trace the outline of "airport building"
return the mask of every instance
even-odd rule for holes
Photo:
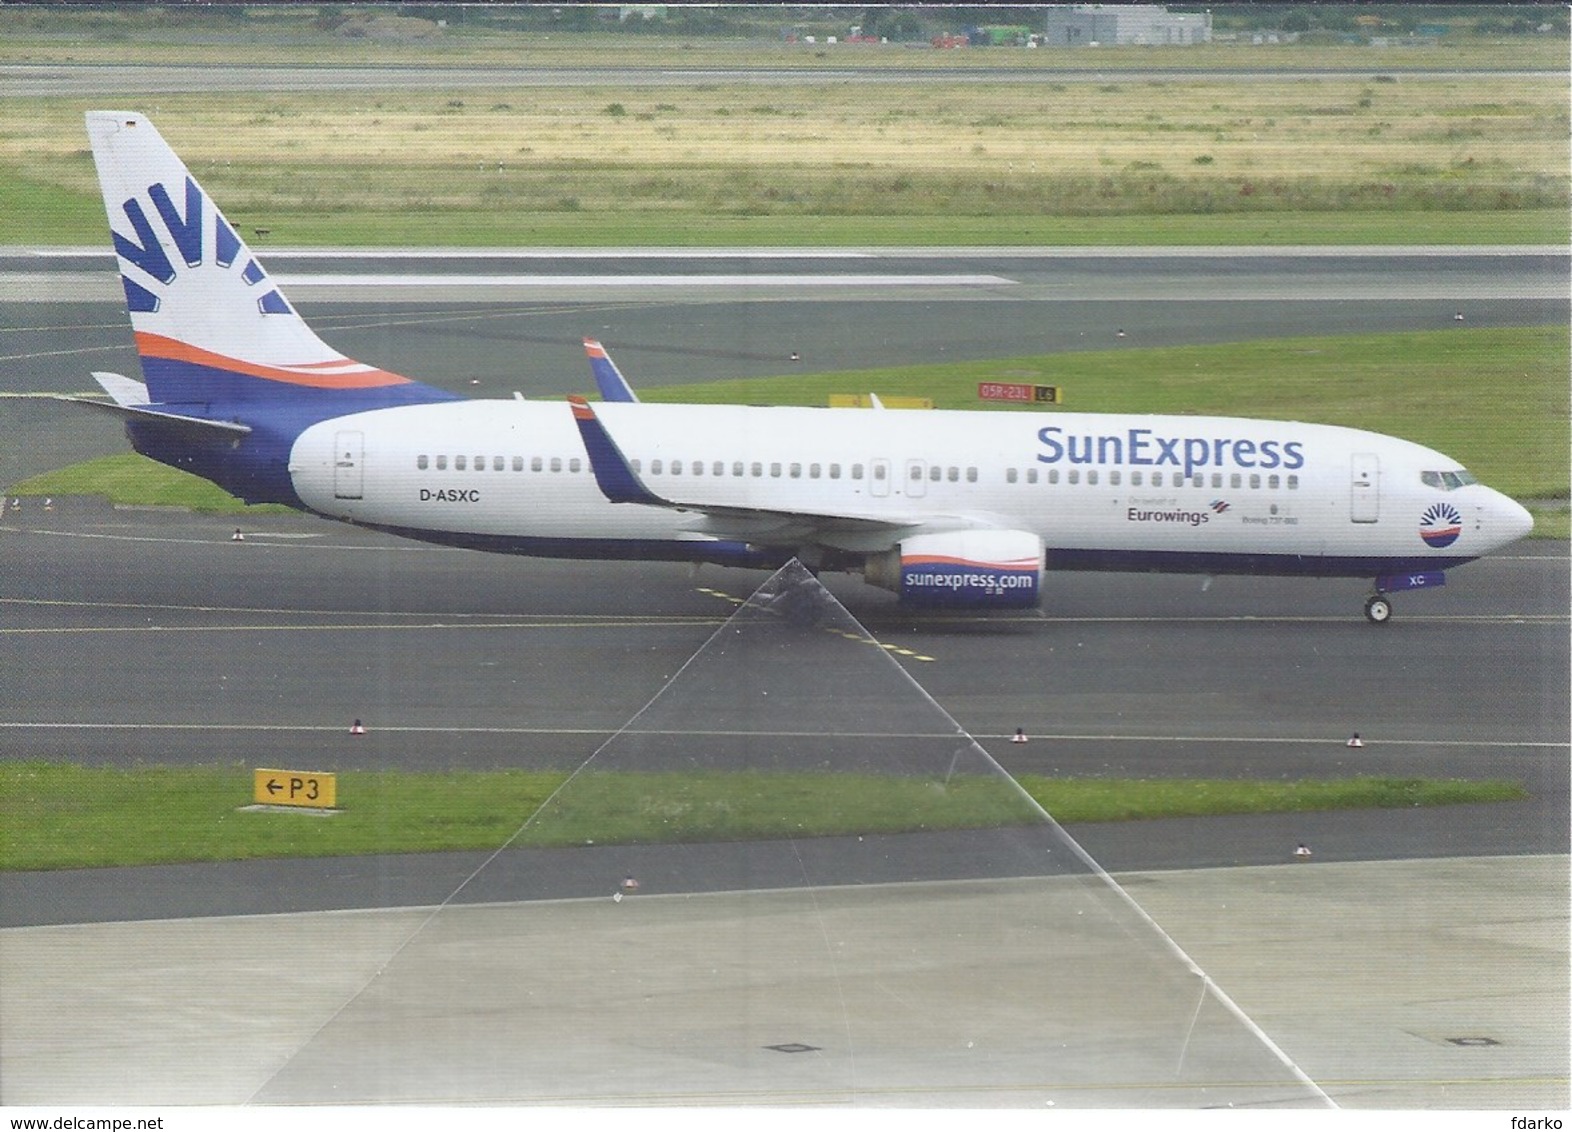
[[[1043,42],[1045,47],[1071,47],[1101,45],[1191,45],[1209,42],[1211,38],[1211,12],[1177,13],[1157,5],[1081,4],[1051,8],[1047,11]]]

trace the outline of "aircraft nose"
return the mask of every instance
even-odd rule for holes
[[[1498,537],[1500,545],[1505,545],[1527,536],[1534,528],[1534,520],[1531,513],[1517,501],[1497,492],[1490,513],[1492,533]]]

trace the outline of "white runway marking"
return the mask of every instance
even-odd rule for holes
[[[9,361],[20,361],[46,357],[69,356],[123,350],[130,348],[132,344],[126,341],[125,343],[68,349],[30,352],[8,355],[0,355],[0,362]]]
[[[866,259],[887,255],[887,249],[763,247],[721,247],[709,248],[673,247],[628,247],[604,248],[558,247],[431,248],[427,247],[369,248],[345,247],[280,247],[266,249],[269,258],[342,260],[413,259],[446,260],[519,259],[563,260],[692,259],[794,259],[811,260]],[[109,261],[111,254],[107,247],[77,246],[30,249],[35,257],[57,259],[88,258]],[[934,257],[949,253],[945,248],[905,250],[912,254]]]
[[[0,532],[115,541],[164,543],[177,545],[232,546],[234,542],[227,533],[210,538],[179,538],[163,536],[124,535],[99,532],[69,531],[8,526],[0,526]],[[296,542],[286,542],[275,545],[270,544],[270,549],[327,550],[399,552],[433,552],[460,553],[455,548],[421,544],[360,545]],[[241,549],[234,553],[245,553]]]
[[[466,626],[450,624],[454,621],[474,621],[505,622],[510,625],[553,624],[581,625],[655,623],[666,624],[682,623],[713,624],[718,618],[709,615],[661,614],[551,614],[485,613],[410,611],[214,606],[135,602],[98,602],[0,597],[0,607],[5,605],[83,609],[113,609],[255,616],[272,616],[425,619],[441,618],[440,627],[461,628]]]
[[[196,633],[325,632],[345,633],[355,631],[390,632],[415,630],[428,632],[444,630],[478,631],[483,630],[592,629],[624,630],[634,628],[665,628],[684,625],[711,626],[720,623],[716,618],[695,617],[648,620],[583,621],[575,620],[454,624],[444,621],[386,624],[331,623],[327,624],[269,624],[247,623],[216,625],[179,625],[95,626],[0,628],[0,636],[54,635],[71,636],[81,635],[150,633],[159,634]]]
[[[145,723],[0,721],[0,731],[54,730],[61,731],[196,731],[262,733],[343,733],[343,724]],[[1120,734],[1114,733],[1033,733],[1032,741],[1192,744],[1238,744],[1288,746],[1343,746],[1343,736],[1308,737]],[[935,733],[701,730],[665,731],[628,728],[622,734],[653,735],[730,739],[745,738],[820,739],[824,738],[917,740],[940,738]],[[427,726],[417,725],[377,725],[377,733],[469,735],[566,736],[578,735],[605,736],[616,728]],[[1368,754],[1372,748],[1483,748],[1509,750],[1565,749],[1565,742],[1412,738],[1391,738],[1373,742],[1363,750]],[[1007,743],[1014,734],[993,734],[971,733],[979,741]]]
[[[515,274],[493,275],[446,274],[397,275],[365,274],[277,275],[272,277],[281,288],[306,289],[316,286],[347,286],[359,289],[423,287],[536,287],[554,289],[604,288],[622,286],[665,287],[721,286],[728,287],[808,287],[843,286],[902,287],[980,286],[1016,285],[1018,281],[996,275],[944,274],[773,274],[725,274],[591,275]]]

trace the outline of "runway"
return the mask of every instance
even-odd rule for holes
[[[915,618],[852,579],[829,579],[833,591],[927,691],[1013,773],[1315,777],[1353,773],[1516,778],[1530,789],[1529,802],[1455,809],[1122,824],[1069,831],[1186,946],[1206,950],[1220,986],[1238,985],[1346,1104],[1397,1107],[1565,1106],[1568,586],[1566,545],[1533,543],[1458,571],[1444,590],[1404,596],[1389,627],[1363,623],[1358,582],[1050,575],[1040,617]],[[648,700],[762,578],[750,572],[509,559],[431,548],[300,517],[248,520],[246,542],[231,543],[229,520],[33,500],[0,520],[1,750],[6,758],[272,763],[280,753],[344,767],[573,766]],[[452,894],[478,861],[459,855],[0,876],[4,1015],[38,1025],[4,1027],[5,1101],[322,1102],[329,1099],[303,1043],[328,1003],[363,994],[378,957]],[[1060,269],[1081,271],[1079,297],[958,296],[976,287],[888,298],[720,298],[689,286],[612,301],[434,302],[418,288],[301,303],[303,311],[345,352],[457,389],[540,395],[588,386],[577,340],[600,335],[635,381],[652,384],[782,372],[793,349],[816,369],[1138,344],[1444,325],[1462,304],[1472,325],[1534,324],[1564,317],[1565,300],[1541,294],[1560,259],[1533,250],[1448,259],[1452,292],[1424,295],[1431,254],[1375,261],[1396,297],[1376,302],[1339,282],[1350,257],[1287,257],[1237,269],[1321,275],[1324,291],[1293,301],[1119,296],[1123,277],[1150,277],[1148,260],[923,256],[902,266],[926,273],[989,273],[1045,289]],[[335,989],[303,1010],[252,1003],[233,1059],[197,1075],[191,1053],[236,1024],[202,1007],[172,1029],[157,995],[99,1010],[104,986],[79,975],[105,954],[152,956],[178,939],[256,937],[233,952],[243,966],[268,937],[338,939],[345,909],[361,909],[367,949],[329,975]],[[660,1086],[594,1094],[595,1077],[507,1091],[507,1068],[465,1079],[471,1100],[579,1103],[1032,1103],[1063,1088],[1010,1070],[955,1094],[912,1086],[894,1057],[884,1075],[819,1077],[789,1089],[777,1078],[672,1068]],[[6,303],[5,391],[81,389],[86,368],[136,369],[122,317],[108,299],[75,300],[43,288]],[[522,930],[518,915],[580,915],[574,900],[602,900],[623,860],[568,876],[534,858],[467,904],[486,939]],[[123,446],[116,427],[48,405],[8,402],[5,477]],[[390,1061],[336,1062],[365,1037],[352,1027],[329,1053],[361,1099],[451,1101],[435,1072],[391,1088]],[[690,1029],[671,1039],[700,1060],[728,1062],[764,1045],[765,1027],[714,1041]],[[755,922],[702,883],[663,898],[707,901],[704,924]],[[1356,906],[1369,918],[1318,959],[1302,945]],[[1087,1104],[1197,1103],[1126,1081]],[[227,958],[201,966],[187,965],[215,1005],[235,975]],[[118,1017],[152,1036],[135,1052],[91,1032]],[[1417,968],[1384,962],[1395,930],[1433,959]],[[610,1033],[588,1062],[629,1055]],[[1317,847],[1313,866],[1287,863],[1298,841]],[[97,1093],[84,1064],[119,1066]],[[503,1043],[523,1060],[542,1055],[518,1034]],[[277,1056],[293,1057],[291,1074],[257,1076]],[[1492,1000],[1492,980],[1510,969],[1514,992]],[[495,985],[519,986],[520,971],[495,970]],[[358,716],[370,734],[352,742],[346,724]],[[1019,726],[1033,737],[1022,749],[1004,741]],[[1175,256],[1174,272],[1214,270]],[[1357,729],[1368,743],[1354,753],[1342,741]]]

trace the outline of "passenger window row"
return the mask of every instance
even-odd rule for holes
[[[845,468],[836,461],[829,464],[793,462],[732,461],[729,465],[723,461],[705,462],[655,458],[649,461],[647,466],[649,475],[730,477],[739,478],[843,479],[843,475],[854,481],[863,480],[865,473],[864,465],[856,462]],[[645,474],[645,463],[639,459],[631,459],[629,463],[636,474]]]
[[[628,461],[635,474],[658,476],[691,476],[771,478],[820,479],[862,481],[867,469],[861,462],[844,466],[838,462],[822,463],[742,461],[710,463],[657,458],[646,461],[636,458]],[[416,457],[417,470],[460,471],[525,471],[579,472],[584,464],[580,458],[551,458],[514,456],[510,459],[500,456],[432,455],[422,454]],[[873,478],[880,480],[887,478],[884,467],[875,465]],[[976,482],[976,468],[970,468],[966,474],[969,482]],[[950,468],[950,481],[958,480],[958,469]],[[933,468],[929,478],[940,479],[939,468]]]
[[[446,455],[429,456],[421,453],[416,459],[416,468],[423,471],[430,469],[463,471],[470,470],[478,472],[489,470],[500,472],[510,469],[514,472],[530,471],[535,472],[545,471],[578,473],[582,470],[583,460],[578,457],[567,458],[534,456],[528,460],[521,456],[512,457],[476,455],[472,457],[461,455],[450,457]]]
[[[1128,487],[1206,488],[1210,482],[1211,489],[1256,490],[1299,490],[1300,483],[1297,475],[1262,474],[1224,473],[1218,472],[1187,477],[1179,473],[1169,473],[1166,480],[1164,472],[1156,471],[1147,474],[1138,470],[1129,472]],[[1062,482],[1060,469],[1052,468],[1040,473],[1038,468],[1028,468],[1023,475],[1018,469],[1011,468],[1006,470],[1006,481],[1011,484],[1022,482],[1029,484],[1046,483],[1053,486]],[[1085,471],[1084,482],[1090,486],[1105,482],[1110,486],[1125,486],[1121,469],[1108,469],[1106,481],[1100,480],[1099,470],[1094,468]],[[1071,468],[1065,472],[1063,482],[1076,486],[1083,482],[1081,469]]]
[[[964,470],[956,466],[943,466],[935,464],[926,466],[926,480],[936,483],[947,481],[953,483],[960,482]],[[914,462],[909,467],[908,476],[910,480],[917,481],[925,478],[924,465],[920,462]],[[965,482],[974,483],[978,481],[978,469],[974,467],[965,467],[964,472]]]
[[[684,461],[656,458],[648,462],[648,474],[654,476],[733,476],[739,478],[782,480],[864,480],[867,465],[790,461],[711,461]],[[422,453],[415,460],[415,467],[423,473],[433,469],[439,472],[507,472],[523,472],[526,468],[532,472],[581,472],[584,462],[579,458],[505,456],[431,456]],[[911,461],[908,474],[911,481],[928,479],[932,483],[977,483],[978,469]],[[871,471],[873,480],[886,480],[885,464],[875,461]],[[630,459],[629,464],[637,475],[646,475],[646,463],[640,459]],[[1038,470],[1032,469],[1027,474],[1028,483],[1038,482]],[[1009,481],[1016,484],[1016,472],[1010,470]],[[1052,470],[1053,483],[1058,483],[1058,470]]]

